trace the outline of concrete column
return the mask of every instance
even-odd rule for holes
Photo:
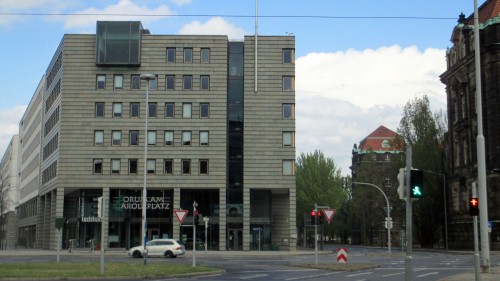
[[[245,251],[249,251],[250,249],[250,236],[251,238],[250,231],[250,189],[248,188],[244,188],[243,193],[243,234],[242,232],[243,238],[243,250]]]
[[[47,215],[46,213],[46,217],[48,217],[48,230],[50,234],[49,241],[49,249],[57,250],[57,230],[55,226],[55,222],[57,206],[57,189],[50,192],[50,200],[49,211]]]
[[[42,243],[43,245],[43,249],[51,249],[50,246],[50,224],[51,198],[51,194],[47,192],[44,196],[44,209],[43,214],[44,212],[43,221],[43,239]]]
[[[174,188],[172,202],[173,207],[172,208],[172,213],[173,233],[173,238],[176,239],[180,240],[181,239],[180,235],[181,231],[180,230],[181,226],[177,218],[174,213],[174,210],[178,210],[180,209],[181,195],[181,189],[179,188]]]
[[[225,251],[226,249],[227,230],[226,225],[226,188],[222,188],[220,189],[219,198],[219,250],[221,251]]]
[[[290,251],[296,251],[297,239],[298,236],[296,224],[296,190],[295,188],[291,188],[290,190],[289,188],[289,238],[290,236],[289,243],[289,247]]]
[[[37,202],[37,214],[36,235],[36,248],[43,248],[43,239],[44,233],[43,229],[44,219],[44,211],[45,197],[43,196],[39,196]]]

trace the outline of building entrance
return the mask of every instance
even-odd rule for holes
[[[233,229],[228,229],[226,246],[227,244],[227,250],[232,251],[241,251],[242,249],[242,244],[243,240],[242,233],[243,233],[242,229],[238,229],[232,228]]]

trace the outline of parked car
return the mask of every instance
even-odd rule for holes
[[[177,257],[179,255],[183,255],[186,251],[184,245],[177,241],[173,239],[154,239],[146,243],[147,255],[150,256],[161,256],[173,258]],[[139,258],[143,257],[144,251],[144,247],[142,245],[131,248],[128,252],[128,255],[135,258]]]

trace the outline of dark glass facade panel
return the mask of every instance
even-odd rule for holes
[[[229,146],[229,157],[232,158],[242,158],[243,148],[243,135],[238,133],[229,133],[229,142],[228,140]]]
[[[140,65],[140,47],[142,26],[140,22],[120,22],[98,21],[96,35],[97,33],[96,56],[96,64],[101,65]]]
[[[231,165],[231,167],[229,171],[228,183],[230,189],[234,188],[238,189],[242,189],[243,183],[243,163],[242,159],[230,159]]]

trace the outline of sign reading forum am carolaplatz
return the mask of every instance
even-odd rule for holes
[[[135,210],[142,209],[142,196],[120,196],[113,198],[113,204],[112,202],[113,209],[117,211],[130,210]],[[170,197],[156,197],[147,197],[146,204],[146,209],[157,210],[169,210],[170,206]]]

